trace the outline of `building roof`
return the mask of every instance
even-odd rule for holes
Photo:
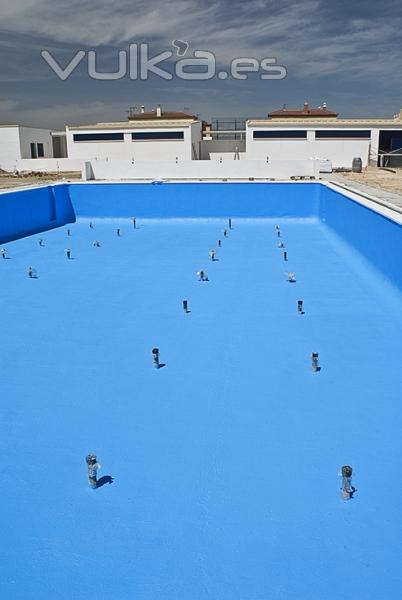
[[[282,119],[251,119],[247,121],[247,127],[253,127],[276,128],[280,127],[285,128],[306,128],[310,129],[321,128],[366,128],[402,128],[402,118],[386,119],[335,119],[331,118],[323,119],[316,119],[307,123],[305,118],[284,118]]]
[[[310,108],[307,101],[305,102],[303,108],[299,109],[292,108],[288,108],[285,106],[281,109],[268,113],[268,118],[274,119],[281,118],[281,119],[286,118],[336,118],[339,113],[334,112],[328,109],[325,102],[322,106],[315,108]]]
[[[128,117],[129,121],[157,120],[159,121],[164,120],[188,120],[197,121],[198,117],[194,115],[187,114],[183,112],[168,112],[162,111],[160,116],[158,118],[156,111],[150,112],[130,113]]]
[[[140,120],[120,122],[100,123],[80,125],[68,125],[67,128],[71,130],[121,130],[144,129],[171,128],[184,127],[188,127],[197,121],[191,118],[189,119],[162,119],[154,117],[154,120]]]
[[[26,128],[33,129],[37,129],[47,131],[52,131],[48,128],[42,127],[37,127],[29,125],[19,124],[0,124],[0,128],[21,128],[28,129]]]

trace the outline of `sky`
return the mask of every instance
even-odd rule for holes
[[[128,108],[144,105],[148,111],[161,104],[163,109],[191,112],[207,120],[218,117],[264,117],[268,111],[283,107],[300,107],[306,100],[314,107],[324,102],[345,117],[391,117],[402,108],[402,3],[398,0],[373,1],[319,0],[296,1],[292,0],[218,0],[214,2],[195,0],[130,0],[99,0],[95,3],[84,0],[0,0],[0,124],[23,124],[57,129],[72,124],[126,120]],[[174,75],[170,80],[151,73],[142,80],[135,73],[132,47],[146,43],[150,58],[164,52],[171,55],[157,66]],[[178,62],[194,57],[196,52],[212,53],[217,64],[211,78],[199,80],[182,78],[177,75]],[[252,60],[256,70],[241,79],[233,78],[219,79],[218,72],[230,73],[232,61],[239,58]],[[97,72],[112,73],[119,69],[119,53],[126,53],[127,65],[120,61],[120,78],[107,80],[90,77],[90,56],[96,56]],[[262,79],[261,75],[266,73],[261,66],[263,59],[275,59],[285,77],[278,79]],[[63,70],[76,55],[80,61],[65,80],[61,80],[48,63],[53,59]],[[43,57],[42,52],[47,52],[48,62]],[[184,43],[173,45],[174,39]]]

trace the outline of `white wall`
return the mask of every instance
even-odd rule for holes
[[[137,161],[133,164],[129,161],[107,160],[94,160],[84,169],[87,173],[92,172],[93,178],[100,180],[134,179],[247,179],[251,177],[266,179],[272,178],[279,179],[288,179],[293,176],[301,176],[318,177],[318,161],[308,160],[291,160],[277,161],[273,160],[269,162],[256,160],[226,161],[221,162],[212,160],[189,160],[176,163],[175,160],[165,161]]]
[[[51,172],[81,172],[83,167],[84,161],[79,159],[59,158],[51,158],[49,159],[21,159],[16,162],[16,170],[21,171]]]
[[[53,158],[53,144],[50,130],[24,127],[20,127],[19,130],[21,153],[21,158],[31,159],[31,152],[30,143],[43,144],[44,148],[44,158]]]
[[[201,151],[202,129],[202,125],[201,121],[197,121],[190,126],[191,130],[191,135],[192,153],[190,158],[197,160],[201,158]]]
[[[11,164],[11,169],[12,171],[12,166],[17,159],[21,158],[20,142],[19,137],[19,131],[18,127],[0,127],[0,169],[8,171]]]
[[[15,127],[0,127],[0,168],[7,171],[12,171],[17,170],[17,162],[22,159],[31,159],[31,152],[30,143],[42,143],[44,148],[44,157],[49,158],[53,157],[53,145],[50,130],[13,126]]]
[[[347,139],[331,140],[315,139],[315,130],[320,130],[320,128],[313,128],[277,127],[281,130],[307,129],[307,139],[276,139],[264,140],[260,139],[254,140],[252,132],[265,129],[262,127],[257,128],[251,127],[247,127],[246,138],[246,154],[248,159],[264,159],[268,156],[271,159],[280,160],[293,159],[324,158],[330,159],[334,167],[339,167],[352,168],[352,162],[354,157],[362,157],[363,166],[367,166],[370,144],[370,139]],[[271,127],[266,127],[270,131],[276,131]],[[352,126],[351,125],[350,129],[360,129]],[[334,124],[333,129],[337,129]]]
[[[201,143],[201,158],[205,160],[213,159],[222,155],[222,158],[229,156],[233,161],[236,148],[237,147],[240,153],[245,153],[246,144],[245,140],[225,140],[215,139],[207,140],[203,139]]]
[[[198,153],[198,143],[201,138],[201,123],[197,122],[190,126],[184,127],[165,127],[161,126],[161,130],[166,130],[174,132],[184,132],[184,140],[155,140],[133,141],[130,133],[137,132],[158,132],[157,128],[151,128],[111,130],[79,130],[67,129],[67,137],[68,157],[89,160],[97,159],[144,160],[166,160],[170,159],[191,160],[193,153],[192,142]],[[112,133],[124,133],[124,141],[100,142],[74,142],[73,134],[100,133]]]
[[[246,153],[244,152],[239,152],[236,159],[234,158],[235,154],[234,152],[210,152],[209,155],[209,160],[222,161],[246,160]]]
[[[352,166],[353,158],[360,157],[364,168],[368,165],[370,145],[370,139],[362,140],[323,140],[321,139],[316,141],[315,146],[315,155],[324,158],[328,158],[332,161],[333,167],[340,167],[351,168]]]
[[[67,130],[66,134],[68,158],[75,159],[88,160],[109,158],[120,159],[128,157],[127,149],[128,145],[128,138],[123,141],[101,142],[74,142],[73,138],[73,134],[101,133],[110,133],[110,131],[101,130],[93,131],[82,131]]]
[[[372,130],[371,136],[370,155],[370,164],[374,166],[377,166],[379,147],[379,142],[380,130],[378,129],[374,129],[376,130]]]
[[[54,158],[68,158],[66,135],[58,135],[53,133],[52,137],[53,149],[53,154]]]
[[[169,131],[180,132],[184,132],[184,140],[169,141],[167,140],[143,141],[132,141],[130,132],[127,152],[124,158],[132,157],[136,160],[161,160],[178,158],[178,160],[191,160],[192,156],[192,139],[190,126],[183,128],[168,128]],[[136,131],[147,132],[155,132],[155,129],[142,129]]]

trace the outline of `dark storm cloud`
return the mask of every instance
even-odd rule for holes
[[[207,118],[214,114],[226,115],[260,116],[283,103],[299,105],[307,98],[315,105],[324,100],[347,116],[387,116],[398,110],[402,102],[400,74],[402,67],[401,35],[402,5],[395,0],[359,2],[312,0],[303,2],[266,0],[204,2],[176,0],[167,3],[160,0],[152,2],[124,0],[116,3],[104,0],[93,2],[73,0],[67,3],[53,0],[17,0],[8,4],[3,0],[0,25],[0,120],[62,127],[65,123],[125,118],[124,110],[130,105],[163,103],[179,110],[185,106]],[[219,65],[227,66],[234,57],[277,57],[278,63],[287,66],[288,76],[284,81],[263,81],[254,76],[245,81],[212,81],[196,82],[176,80],[169,82],[153,77],[143,83],[126,78],[112,82],[93,81],[88,76],[84,60],[67,81],[60,82],[40,56],[40,50],[47,49],[64,66],[78,50],[97,50],[100,70],[115,70],[118,51],[127,49],[130,42],[149,42],[152,54],[172,49],[171,40],[177,38],[190,42],[190,50],[200,49],[215,52]]]

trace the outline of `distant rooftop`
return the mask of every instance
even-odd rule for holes
[[[281,119],[286,118],[334,118],[338,117],[338,113],[329,110],[325,102],[320,106],[316,108],[310,108],[308,102],[306,101],[301,109],[293,108],[287,108],[285,104],[282,109],[278,110],[268,113],[268,118],[276,119],[279,118]]]
[[[358,118],[341,119],[327,118],[316,118],[310,121],[304,118],[296,117],[289,118],[263,119],[249,119],[246,124],[250,127],[276,128],[280,127],[305,128],[309,129],[313,128],[333,128],[368,127],[378,127],[391,129],[396,128],[398,129],[402,127],[402,110],[400,115],[396,115],[393,119],[367,118],[358,119]]]
[[[184,112],[162,111],[161,105],[158,105],[157,108],[147,113],[144,106],[141,106],[139,112],[135,112],[135,109],[130,109],[128,117],[129,121],[138,121],[161,120],[171,120],[175,121],[180,120],[188,120],[197,121],[199,117]]]
[[[111,122],[76,125],[68,125],[66,129],[75,130],[124,130],[129,131],[135,129],[157,129],[161,127],[164,129],[171,128],[177,128],[190,127],[195,121],[191,118],[183,119],[178,118],[174,119],[157,119],[156,117],[152,119],[145,119],[133,120],[122,122]]]

